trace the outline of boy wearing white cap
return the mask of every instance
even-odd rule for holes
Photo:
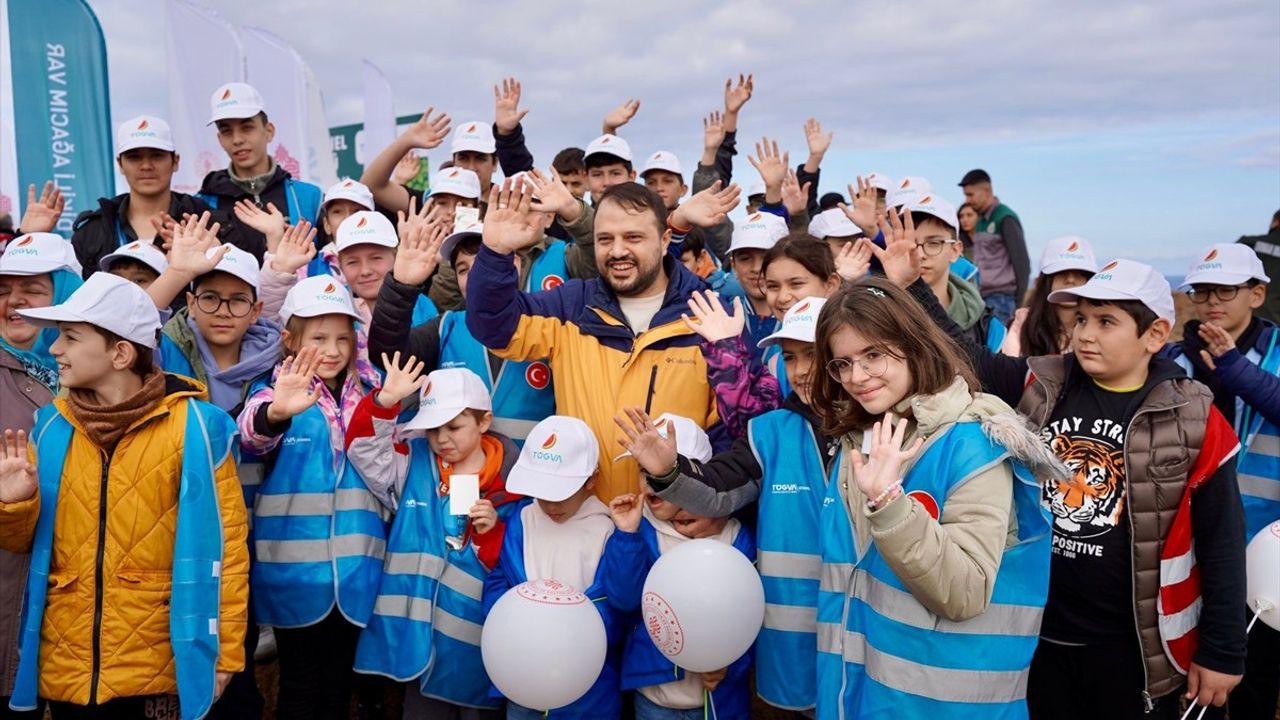
[[[26,433],[7,431],[0,454],[0,547],[32,554],[17,681],[9,706],[28,711],[45,699],[55,716],[203,716],[244,661],[248,562],[245,513],[231,448],[236,430],[227,414],[197,399],[204,393],[199,383],[161,372],[152,362],[160,318],[149,296],[134,284],[108,273],[97,273],[61,305],[19,311],[37,325],[56,326],[61,333],[51,348],[66,395],[41,409],[28,447]]]
[[[100,269],[103,258],[123,247],[139,241],[161,245],[159,226],[170,226],[186,214],[200,214],[210,208],[199,197],[171,191],[172,176],[180,164],[169,126],[163,119],[148,115],[142,115],[121,123],[116,132],[116,158],[118,168],[130,191],[112,198],[98,198],[98,208],[84,212],[75,219],[71,241],[86,277]],[[263,248],[257,247],[260,256]]]
[[[485,619],[479,587],[498,561],[506,525],[521,498],[505,490],[505,480],[520,452],[508,438],[491,432],[493,403],[481,378],[465,368],[448,368],[422,376],[423,362],[399,354],[383,360],[388,372],[382,388],[366,397],[357,409],[348,436],[348,452],[353,466],[387,506],[398,510],[388,535],[388,572],[384,574],[375,603],[379,609],[361,635],[355,662],[356,671],[407,681],[404,718],[466,717],[481,720],[499,717],[500,699],[490,696],[490,684],[481,659],[478,629]],[[396,425],[403,399],[419,392],[418,412],[405,423]],[[433,604],[429,618],[414,612],[409,597]],[[404,564],[402,558],[433,558],[432,562]]]
[[[393,171],[405,154],[413,150],[429,150],[440,146],[449,135],[451,120],[444,112],[431,116],[432,109],[428,108],[419,121],[401,133],[367,165],[360,179],[372,192],[379,205],[392,211],[407,211],[412,194],[408,189],[390,180]],[[485,122],[475,121],[461,124],[454,129],[450,149],[453,166],[474,173],[480,185],[479,198],[486,197],[497,165],[496,146],[492,126]],[[434,193],[437,180],[433,176],[432,183]]]
[[[763,265],[764,256],[779,240],[788,234],[787,222],[775,214],[761,211],[750,214],[745,220],[735,225],[728,253],[731,268],[749,304],[747,320],[747,326],[751,337],[756,343],[775,330],[777,321],[767,301],[764,284]],[[747,348],[758,361],[760,355],[759,347]]]
[[[243,239],[234,243],[251,253],[261,262],[267,246],[266,237],[261,231],[243,223],[236,224],[233,209],[238,201],[247,200],[263,210],[273,205],[290,225],[304,220],[316,225],[322,197],[320,187],[296,179],[269,154],[268,147],[274,138],[275,128],[268,118],[263,99],[256,89],[246,83],[232,82],[217,88],[211,96],[211,117],[209,124],[215,126],[219,143],[228,156],[229,164],[226,169],[212,171],[204,178],[198,197],[219,212],[218,219],[235,236]],[[282,146],[276,153],[288,153]]]
[[[1193,377],[1212,390],[1215,406],[1233,426],[1243,445],[1235,461],[1245,515],[1245,537],[1250,539],[1280,517],[1280,455],[1268,448],[1280,440],[1280,328],[1255,313],[1264,305],[1270,280],[1258,255],[1247,244],[1215,244],[1198,256],[1184,280],[1196,319],[1185,323],[1183,341],[1171,344],[1167,353]],[[1250,632],[1244,680],[1231,696],[1229,707],[1233,717],[1274,717],[1280,685],[1280,632],[1258,623]]]
[[[359,318],[346,287],[335,277],[320,274],[301,281],[289,291],[281,312],[285,358],[270,375],[255,381],[237,421],[244,450],[270,457],[269,470],[258,488],[252,514],[256,557],[251,579],[256,616],[261,623],[274,627],[281,673],[276,717],[332,717],[335,708],[348,707],[352,685],[351,668],[359,631],[372,615],[386,537],[382,505],[348,464],[344,440],[359,401],[381,382],[372,368],[357,359],[355,323]]]
[[[1168,281],[1152,267],[1125,259],[1108,262],[1084,285],[1050,293],[1049,302],[1077,302],[1071,354],[1020,359],[990,353],[951,320],[908,262],[887,255],[886,274],[899,286],[906,285],[935,321],[970,354],[984,387],[1033,420],[1047,446],[1074,472],[1070,480],[1046,482],[1042,493],[1053,519],[1053,550],[1048,598],[1026,695],[1034,717],[1178,717],[1179,691],[1186,684],[1185,697],[1201,705],[1222,705],[1245,669],[1244,522],[1235,462],[1239,441],[1206,387],[1186,377],[1177,363],[1159,356],[1174,324],[1174,305]],[[1060,679],[1087,667],[1096,680],[1087,693],[1064,690]],[[895,224],[891,243],[915,243],[912,230]]]
[[[661,555],[692,539],[711,538],[733,546],[754,562],[756,551],[753,532],[731,516],[701,516],[657,496],[642,482],[641,493],[620,496],[610,503],[610,511],[618,531],[610,542],[620,542],[625,535],[638,535],[643,550],[619,555],[631,561],[630,571],[606,574],[606,587],[612,605],[633,614],[628,630],[622,665],[622,690],[637,690],[635,705],[636,717],[657,720],[682,720],[714,705],[716,716],[728,720],[746,720],[750,715],[749,670],[753,654],[749,651],[726,668],[710,673],[687,672],[676,667],[658,650],[639,617],[644,580]],[[711,459],[712,449],[705,432],[688,418],[665,413],[651,422],[657,435],[668,448],[704,463]],[[638,424],[646,422],[637,408],[632,413]]]
[[[656,192],[663,200],[669,212],[678,206],[680,198],[689,190],[683,179],[681,167],[678,159],[673,153],[666,151],[658,151],[647,158],[639,176],[645,185]]]
[[[599,470],[599,448],[595,433],[582,420],[564,416],[551,416],[534,427],[507,479],[507,490],[527,497],[508,521],[497,567],[485,578],[483,599],[486,613],[508,589],[532,579],[554,579],[587,594],[603,618],[611,647],[620,644],[624,630],[619,613],[606,598],[606,574],[627,565],[626,556],[640,549],[639,536],[629,535],[611,543],[615,528],[608,508],[593,493]],[[616,655],[612,653],[595,684],[580,700],[553,712],[558,717],[606,720],[619,717],[621,703]],[[509,702],[507,716],[511,720],[542,718],[545,714]]]
[[[99,263],[99,269],[124,278],[144,289],[149,288],[168,266],[167,258],[154,244],[143,241],[134,241],[103,257]]]

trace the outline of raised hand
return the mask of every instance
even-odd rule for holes
[[[853,282],[866,276],[870,268],[870,261],[873,255],[874,242],[864,237],[852,242],[846,243],[835,257],[836,271],[845,282]]]
[[[440,145],[450,133],[451,119],[446,113],[442,112],[431,118],[434,107],[429,107],[418,121],[403,133],[402,137],[410,142],[412,147],[427,149],[432,149]]]
[[[605,115],[602,124],[602,134],[616,134],[617,130],[626,125],[636,114],[640,107],[639,99],[631,98]]]
[[[566,186],[559,174],[554,168],[549,168],[549,176],[544,175],[536,168],[525,174],[526,181],[533,186],[535,196],[531,201],[531,207],[540,212],[554,213],[562,217],[567,213],[574,213],[575,217],[579,207],[579,201]]]
[[[740,336],[745,326],[745,314],[740,297],[733,297],[733,314],[726,311],[719,299],[718,293],[709,290],[701,292],[697,291],[692,292],[687,304],[697,322],[686,314],[682,314],[682,319],[689,328],[709,342],[714,343],[724,339]]]
[[[883,267],[886,278],[903,289],[907,288],[920,277],[920,256],[916,247],[916,234],[913,220],[910,212],[899,214],[895,209],[889,209],[884,217],[879,218],[879,225],[887,246],[883,249],[873,244],[872,251]]]
[[[795,215],[805,210],[808,205],[809,193],[811,186],[811,182],[806,182],[802,187],[799,183],[795,169],[787,168],[781,188],[781,194],[783,205],[791,215]]]
[[[771,141],[766,137],[755,145],[756,153],[755,157],[748,155],[748,159],[761,175],[766,187],[766,201],[773,203],[781,201],[781,189],[789,164],[789,153],[780,153],[777,140]]]
[[[440,261],[440,249],[450,233],[446,225],[439,223],[422,222],[414,225],[398,247],[393,267],[393,278],[398,282],[408,285],[422,285],[435,271]]]
[[[627,493],[614,498],[609,504],[609,511],[617,529],[622,532],[633,533],[639,529],[644,501],[643,493]]]
[[[392,181],[399,185],[406,185],[419,175],[421,165],[418,157],[415,151],[411,150],[403,155],[396,165],[392,175]],[[411,199],[414,197],[411,192]]]
[[[27,432],[21,431],[6,430],[0,445],[0,503],[15,503],[27,500],[36,494],[38,487],[38,478],[34,464],[29,459],[27,449]]]
[[[910,448],[902,449],[908,421],[905,417],[895,422],[893,413],[886,413],[882,420],[875,423],[871,431],[871,451],[865,461],[859,451],[850,455],[855,482],[869,500],[875,500],[894,484],[901,482],[903,466],[918,453],[924,442],[924,438],[917,438]]]
[[[1200,350],[1200,356],[1210,370],[1216,370],[1215,359],[1220,357],[1236,347],[1235,342],[1230,333],[1218,325],[1209,323],[1201,323],[1198,329],[1198,335],[1206,343],[1206,349]]]
[[[317,251],[314,242],[317,231],[307,220],[300,220],[298,224],[287,227],[272,259],[271,264],[273,270],[285,274],[293,274],[306,265],[314,258]]]
[[[869,181],[860,176],[856,180],[857,184],[856,191],[854,185],[848,185],[849,196],[854,200],[852,206],[840,202],[838,206],[854,224],[870,237],[874,237],[878,229],[877,223],[878,219],[877,207],[878,201],[878,191]]]
[[[806,171],[815,172],[830,146],[833,139],[834,132],[824,133],[821,123],[812,117],[805,122],[804,130],[809,151],[809,157],[806,163]]]
[[[284,360],[274,385],[274,397],[267,410],[267,417],[270,422],[279,424],[303,412],[315,404],[321,396],[322,388],[318,383],[313,391],[311,385],[316,371],[320,364],[319,349],[314,346],[305,346],[295,355]]]
[[[544,233],[542,220],[544,216],[532,206],[532,191],[530,183],[506,178],[501,185],[495,184],[491,187],[488,206],[483,228],[483,243],[496,252],[507,254],[532,246],[541,240]]]
[[[520,110],[519,105],[522,89],[521,84],[515,77],[503,79],[500,85],[495,85],[494,89],[495,109],[495,125],[499,134],[507,135],[514,132],[529,110]]]
[[[150,218],[151,223],[156,232],[156,237],[160,239],[163,250],[167,253],[171,250],[174,236],[177,226],[177,222],[166,213],[161,213]]]
[[[386,374],[382,386],[375,396],[375,403],[384,408],[396,407],[401,401],[419,391],[428,378],[423,372],[426,364],[412,355],[408,356],[402,366],[400,352],[396,351],[390,359],[385,352],[381,355]]]
[[[722,183],[717,180],[708,188],[694,195],[687,201],[676,208],[671,214],[671,225],[680,228],[689,228],[694,227],[711,228],[724,221],[728,214],[739,204],[741,191],[737,184],[730,184],[726,189],[721,187]]]
[[[482,498],[471,507],[468,514],[474,531],[477,535],[484,535],[494,528],[498,521],[496,510],[491,500]]]
[[[36,189],[34,184],[29,185],[28,189],[26,206],[18,227],[24,234],[38,232],[52,232],[55,228],[58,220],[65,208],[65,199],[60,188],[53,181],[46,181],[38,201],[36,195]]]
[[[713,165],[716,154],[726,135],[723,114],[719,111],[713,111],[703,120],[704,130],[704,151],[702,165]]]
[[[643,410],[637,407],[624,408],[625,417],[615,415],[615,422],[627,437],[618,439],[619,444],[630,453],[644,471],[651,476],[662,476],[671,471],[676,465],[677,460],[676,439],[673,431],[664,436],[658,432],[651,419]]]
[[[265,210],[246,198],[236,202],[233,209],[236,216],[242,223],[266,236],[267,250],[274,253],[285,231],[286,225],[285,217],[272,203],[268,203]]]
[[[1022,356],[1021,337],[1021,332],[1030,309],[1023,307],[1015,310],[1012,320],[999,350],[1000,353],[1010,357],[1018,357]]]
[[[167,259],[170,270],[185,277],[189,280],[212,271],[229,250],[230,246],[223,245],[218,237],[219,222],[209,226],[210,213],[206,211],[200,215],[186,215],[182,223],[176,226],[171,247]]]
[[[736,86],[731,77],[725,82],[724,101],[725,113],[736,116],[744,105],[750,100],[754,91],[754,84],[753,73],[745,76],[740,74]]]

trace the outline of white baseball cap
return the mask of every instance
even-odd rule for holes
[[[863,230],[849,219],[842,209],[833,208],[816,214],[811,221],[808,228],[808,233],[814,237],[820,239],[831,237],[839,238],[852,237],[864,234]]]
[[[604,154],[616,157],[627,162],[631,162],[633,158],[629,144],[623,139],[613,134],[605,134],[592,141],[587,147],[584,154],[584,160],[596,154]]]
[[[779,343],[783,340],[793,340],[809,343],[815,342],[817,320],[826,300],[819,297],[806,297],[788,309],[776,331],[770,335],[760,340],[757,344],[760,349]]]
[[[231,119],[244,119],[251,118],[264,111],[265,106],[262,98],[258,91],[248,83],[232,82],[224,85],[215,90],[211,97],[211,117],[208,124],[212,124],[220,120]]]
[[[446,262],[452,265],[453,261],[453,254],[457,245],[462,241],[469,238],[482,238],[483,228],[483,222],[476,221],[467,224],[446,238],[441,247],[440,256]]]
[[[475,121],[461,124],[455,129],[451,143],[451,153],[470,151],[488,154],[496,153],[496,142],[490,123],[482,121]]]
[[[428,430],[440,427],[451,421],[467,409],[492,411],[492,402],[490,394],[482,379],[468,368],[448,368],[432,371],[420,391],[419,409],[413,417],[402,426],[406,430],[424,429]]]
[[[286,325],[293,316],[308,318],[331,314],[344,314],[357,321],[361,319],[354,307],[349,290],[341,281],[331,275],[321,274],[301,280],[288,291],[280,312],[281,323]]]
[[[38,232],[19,236],[10,241],[0,259],[0,275],[21,276],[34,276],[53,272],[60,269],[66,269],[74,272],[78,275],[83,273],[83,269],[76,257],[72,244],[58,234]]]
[[[872,187],[887,193],[894,189],[894,182],[889,176],[876,172],[872,172],[863,178],[866,182],[870,183]]]
[[[152,269],[158,274],[162,274],[167,269],[168,265],[166,257],[152,242],[139,240],[132,242],[120,247],[113,252],[103,257],[99,262],[99,269],[107,273],[116,260],[127,259],[141,263]]]
[[[762,196],[766,194],[767,190],[765,183],[761,180],[756,180],[749,185],[746,197],[749,198],[757,196]]]
[[[659,151],[648,157],[640,175],[642,177],[650,171],[658,170],[667,172],[682,176],[682,170],[678,158],[672,153],[668,151]]]
[[[1047,296],[1050,303],[1068,303],[1080,298],[1099,300],[1138,300],[1158,316],[1167,320],[1172,324],[1176,321],[1175,308],[1170,285],[1165,277],[1149,265],[1126,259],[1118,259],[1104,265],[1085,285],[1056,291]]]
[[[528,434],[517,461],[507,476],[506,489],[513,493],[551,502],[558,502],[566,499],[582,488],[586,481],[597,471],[599,463],[599,444],[594,434],[582,419],[554,414],[539,422]]]
[[[953,230],[958,229],[957,209],[950,202],[932,192],[928,192],[907,201],[903,207],[908,212],[926,214],[943,222]]]
[[[228,250],[211,272],[222,272],[233,276],[249,284],[257,292],[259,288],[260,267],[258,261],[252,254],[232,245],[227,244]],[[205,254],[210,258],[219,248],[212,248]]]
[[[116,152],[117,156],[134,149],[148,148],[171,152],[175,150],[170,128],[167,122],[157,117],[148,115],[141,115],[121,123],[118,127],[116,137]]]
[[[372,192],[367,186],[357,180],[349,179],[344,179],[332,185],[326,190],[321,204],[322,208],[332,201],[339,200],[346,200],[354,203],[368,210],[374,210],[375,206]]]
[[[653,420],[656,431],[664,438],[669,438],[671,432],[675,432],[676,450],[680,455],[703,462],[708,461],[714,453],[707,432],[691,419],[670,413],[664,413]],[[627,451],[614,458],[615,462],[624,457],[632,457],[631,453]]]
[[[431,176],[430,181],[431,196],[444,194],[457,196],[461,198],[479,200],[481,193],[481,185],[478,175],[472,170],[455,166],[441,171],[436,175]]]
[[[1069,270],[1077,270],[1090,273],[1097,272],[1098,267],[1095,255],[1090,242],[1082,237],[1074,236],[1066,236],[1050,240],[1041,255],[1039,269],[1040,275],[1049,275]]]
[[[335,248],[338,253],[357,245],[370,244],[393,248],[398,246],[399,239],[395,228],[385,216],[376,211],[362,210],[354,213],[345,218],[339,226],[336,235]]]
[[[85,322],[145,347],[154,349],[158,342],[158,333],[161,328],[160,315],[149,295],[140,287],[122,277],[99,271],[92,275],[61,304],[48,307],[17,310],[19,314],[37,326],[54,327],[60,322]]]
[[[738,250],[751,249],[769,250],[779,240],[787,235],[788,231],[786,222],[780,217],[771,213],[760,211],[749,216],[744,222],[736,224],[733,230],[731,244],[728,251],[730,255]]]
[[[1239,243],[1221,243],[1212,245],[1207,253],[1192,265],[1183,283],[1183,289],[1197,284],[1236,286],[1252,280],[1269,283],[1270,279],[1266,274],[1262,264],[1253,248]]]
[[[917,176],[908,176],[893,184],[892,188],[887,191],[886,204],[890,207],[899,207],[927,194],[932,192],[931,183],[925,178]]]

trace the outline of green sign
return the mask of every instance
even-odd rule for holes
[[[363,123],[355,123],[330,128],[330,135],[338,178],[359,178],[363,172],[363,157],[358,157],[357,152],[363,129]],[[427,187],[428,171],[428,162],[426,157],[419,158],[420,167],[418,175],[406,185],[412,189],[420,191]],[[396,117],[397,129],[415,123],[420,119],[420,115],[407,115]]]

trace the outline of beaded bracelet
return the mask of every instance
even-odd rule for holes
[[[886,487],[877,497],[867,502],[867,507],[871,510],[877,510],[882,503],[896,490],[902,488],[902,480],[900,479]]]

